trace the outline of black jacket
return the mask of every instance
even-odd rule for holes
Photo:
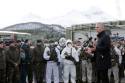
[[[106,35],[105,31],[103,31],[97,35],[98,39],[97,43],[95,56],[96,58],[95,57],[96,61],[96,66],[97,70],[102,70],[105,69],[103,70],[110,68],[111,66],[111,57],[110,53],[111,43],[109,35]]]
[[[32,57],[32,62],[34,63],[38,63],[36,62],[40,63],[38,62],[44,62],[45,61],[43,57],[44,49],[44,47],[40,46],[36,46],[33,50]]]
[[[6,67],[6,58],[4,52],[4,50],[0,49],[0,69],[5,69]]]
[[[31,54],[31,50],[29,45],[27,45],[24,43],[21,47],[21,48],[24,52],[25,56],[24,55],[23,59],[21,55],[21,64],[27,64],[31,63],[32,58]]]
[[[7,66],[14,67],[15,67],[15,63],[18,64],[20,63],[20,59],[18,49],[17,51],[16,47],[12,49],[10,46],[9,48],[6,52],[7,64]]]

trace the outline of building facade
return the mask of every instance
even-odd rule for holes
[[[66,38],[74,40],[79,40],[80,39],[84,41],[85,40],[89,37],[91,37],[95,38],[97,34],[96,35],[95,28],[95,23],[91,23],[93,24],[86,24],[74,25],[70,27],[69,26],[66,30]],[[124,35],[125,29],[125,21],[117,21],[113,22],[106,22],[104,23],[107,31],[107,34],[111,34],[109,35],[114,36],[117,34],[120,36],[121,36],[125,37],[125,33]]]

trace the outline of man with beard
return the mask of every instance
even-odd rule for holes
[[[32,60],[34,73],[36,78],[34,79],[36,79],[36,83],[43,83],[44,76],[45,72],[45,66],[46,62],[43,57],[44,49],[44,45],[42,41],[41,40],[37,40],[37,43],[34,49],[33,48]]]
[[[10,43],[9,49],[6,51],[7,63],[7,75],[8,79],[7,83],[19,83],[19,64],[20,60],[19,55],[19,51],[17,51],[15,44],[15,42],[13,41],[8,42]]]
[[[0,41],[0,83],[6,83],[6,64],[5,59],[6,61],[6,55],[5,57],[4,50],[3,43],[4,42]]]

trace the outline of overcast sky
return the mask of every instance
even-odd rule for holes
[[[84,11],[90,8],[91,7],[97,7],[101,9],[114,17],[120,18],[124,18],[125,20],[125,5],[124,7],[125,0],[0,0],[0,28],[1,28],[18,23],[24,22],[27,21],[32,21],[32,16],[33,16],[39,21],[41,21],[42,18],[44,20],[57,17],[62,16],[73,10]],[[30,18],[30,14],[31,15],[31,19],[25,20],[25,18]]]

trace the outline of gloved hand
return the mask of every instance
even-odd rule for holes
[[[48,56],[50,56],[50,51],[47,52]]]
[[[57,66],[61,65],[60,64],[60,62],[57,62]]]
[[[75,61],[74,60],[74,64],[77,65],[80,63]]]
[[[66,56],[65,59],[75,62],[75,59],[71,56]]]
[[[65,56],[65,59],[70,60],[72,59],[72,56]]]
[[[68,56],[68,53],[66,52],[65,51],[64,55]]]
[[[58,58],[57,58],[53,61],[58,62]]]

